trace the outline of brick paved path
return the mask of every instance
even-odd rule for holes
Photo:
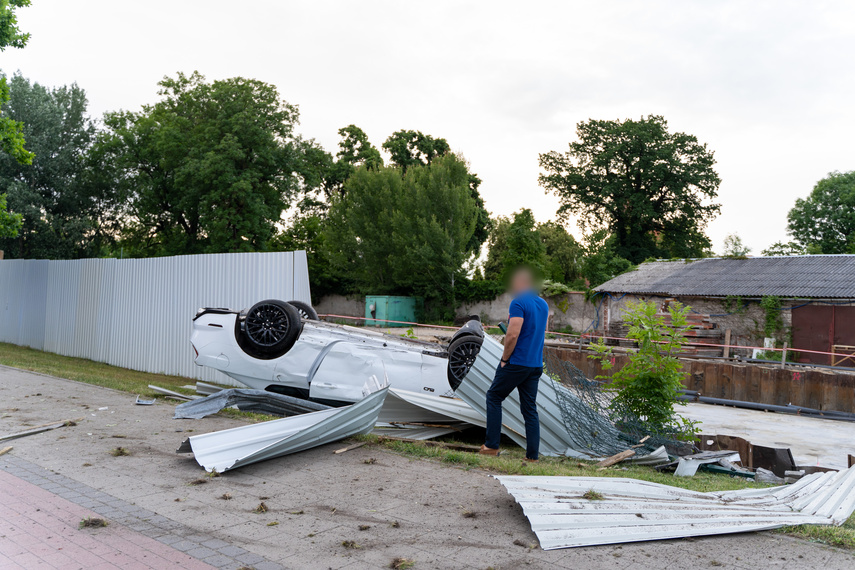
[[[250,566],[257,570],[276,570],[282,567],[245,550],[209,536],[191,535],[178,523],[61,475],[46,470],[26,460],[7,455],[0,458],[0,570],[51,568],[66,570],[148,569],[178,568],[196,570]],[[110,522],[106,528],[79,528],[79,523],[86,517],[104,518]]]

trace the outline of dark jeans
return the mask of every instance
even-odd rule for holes
[[[486,395],[487,421],[485,445],[489,448],[498,449],[500,444],[502,417],[502,403],[514,389],[518,389],[520,400],[520,409],[525,421],[526,438],[527,442],[526,457],[530,459],[538,459],[540,435],[538,415],[536,401],[539,379],[543,371],[542,367],[529,367],[507,364],[503,367],[498,367],[492,384]]]

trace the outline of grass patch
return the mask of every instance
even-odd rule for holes
[[[396,570],[406,570],[412,568],[415,564],[415,560],[397,557],[390,562],[389,568]]]
[[[582,494],[582,498],[591,501],[597,501],[604,500],[604,496],[600,493],[591,489]]]
[[[269,508],[263,501],[259,503],[259,504],[253,511],[254,513],[259,514],[263,513],[268,512]]]
[[[361,549],[362,547],[354,541],[352,540],[346,540],[341,543],[344,548],[349,549]]]
[[[855,550],[855,515],[852,515],[841,527],[823,526],[810,526],[784,527],[773,532],[786,534],[833,546],[851,550]]]
[[[123,447],[116,447],[109,451],[110,455],[115,456],[113,457],[130,456],[131,452],[127,449]]]
[[[0,364],[110,388],[149,397],[160,396],[147,387],[151,384],[161,386],[178,392],[187,393],[181,386],[194,383],[194,380],[183,377],[149,373],[126,369],[86,359],[64,356],[6,343],[0,343]]]
[[[281,419],[280,416],[271,415],[260,413],[243,411],[231,408],[224,408],[217,413],[217,415],[243,420],[249,423],[255,423],[264,422],[272,420]]]

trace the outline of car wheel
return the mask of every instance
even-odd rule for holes
[[[277,300],[266,300],[255,304],[239,320],[239,328],[236,332],[238,342],[247,354],[256,358],[265,359],[278,358],[287,352],[295,343],[301,332],[301,322],[300,315],[296,308],[287,303]]]
[[[320,321],[318,314],[313,307],[309,304],[295,300],[287,302],[297,310],[301,318],[307,320]]]
[[[448,354],[447,377],[452,391],[457,389],[474,363],[476,358],[480,352],[484,339],[476,335],[464,335],[452,341],[448,348]]]

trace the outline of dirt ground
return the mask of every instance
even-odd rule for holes
[[[765,533],[575,549],[542,551],[522,512],[502,486],[488,474],[405,457],[369,446],[338,455],[331,453],[343,444],[335,444],[249,466],[209,479],[190,455],[176,455],[175,450],[186,436],[240,425],[240,420],[218,417],[195,420],[172,420],[174,405],[160,400],[153,406],[135,406],[134,395],[0,366],[0,433],[10,433],[55,420],[83,418],[77,425],[14,440],[12,454],[173,520],[182,526],[244,548],[286,568],[387,568],[396,556],[415,560],[414,569],[607,568],[624,569],[673,567],[778,568],[793,566],[831,570],[855,567],[855,556],[848,552],[780,535]],[[111,448],[125,447],[131,455],[114,457]],[[263,501],[269,510],[263,513],[252,512]],[[351,540],[358,548],[342,546]],[[201,477],[205,484],[190,484]]]

